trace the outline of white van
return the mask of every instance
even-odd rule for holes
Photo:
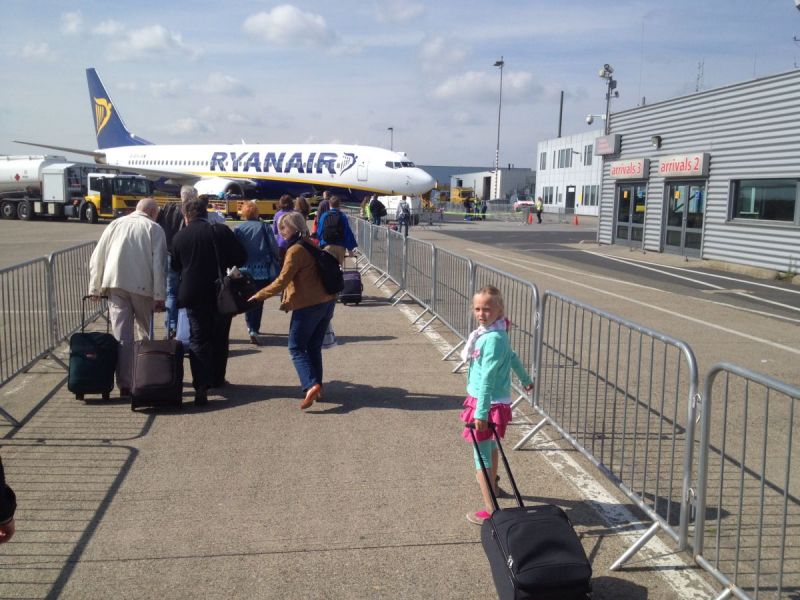
[[[386,221],[391,221],[395,220],[397,209],[403,196],[401,195],[388,195],[386,196],[378,196],[378,199],[385,205],[387,212]],[[406,195],[406,199],[409,205],[411,212],[411,224],[415,225],[419,224],[422,212],[422,202],[420,196],[410,195]]]

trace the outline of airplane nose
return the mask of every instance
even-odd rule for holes
[[[431,190],[435,185],[435,181],[433,177],[425,171],[421,169],[417,169],[412,179],[411,183],[415,189],[415,193],[425,193]]]

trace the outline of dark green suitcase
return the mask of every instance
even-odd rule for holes
[[[101,395],[104,400],[108,400],[114,387],[114,380],[118,356],[118,342],[110,332],[110,318],[107,322],[107,332],[85,332],[85,301],[92,296],[85,296],[82,301],[81,324],[81,331],[73,334],[70,338],[69,344],[70,350],[68,384],[69,391],[75,394],[78,400],[83,400],[85,395]]]

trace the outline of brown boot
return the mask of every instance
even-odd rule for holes
[[[319,397],[321,390],[321,384],[313,384],[307,391],[304,399],[300,406],[301,410],[309,408]]]

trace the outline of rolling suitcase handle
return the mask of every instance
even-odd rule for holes
[[[522,498],[518,489],[509,464],[498,435],[494,423],[488,421],[488,426],[492,432],[514,493],[517,502],[519,507],[523,507],[524,505]],[[499,504],[486,466],[482,456],[478,449],[478,442],[475,433],[475,427],[474,422],[466,425],[470,432],[470,435],[480,463],[484,478],[488,486],[489,490],[495,510],[500,510]]]
[[[81,333],[84,333],[86,324],[85,317],[85,312],[86,300],[91,298],[95,298],[95,296],[87,295],[82,297],[81,312]],[[110,333],[110,309],[108,305],[108,296],[104,295],[96,296],[101,300],[105,300],[106,302],[107,317],[106,320],[107,325],[107,329],[106,333]]]

